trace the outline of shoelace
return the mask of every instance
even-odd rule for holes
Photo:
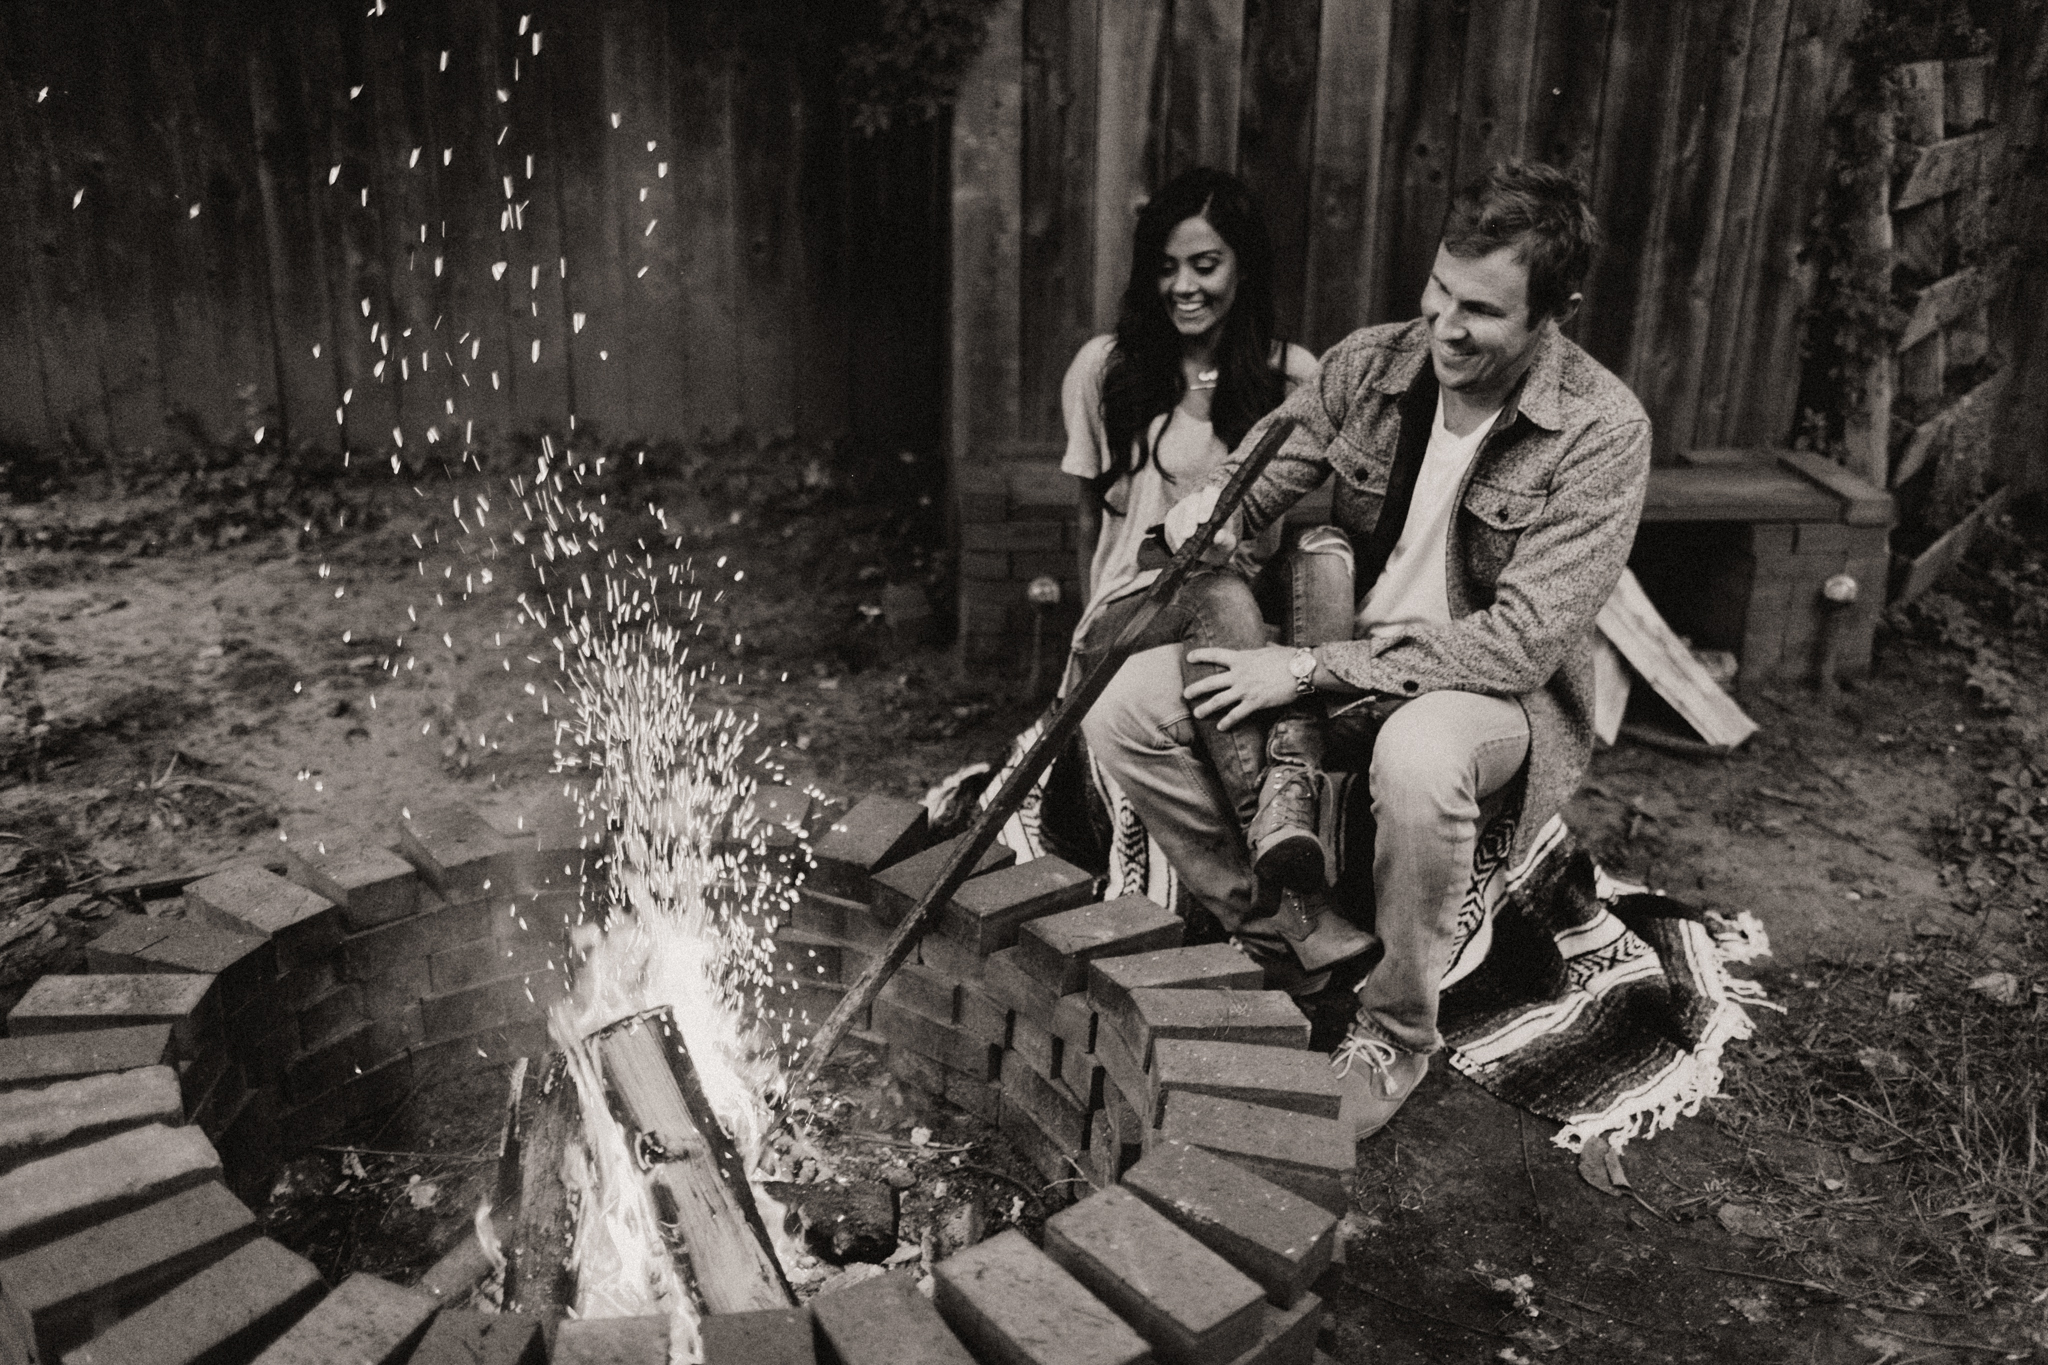
[[[1349,1033],[1333,1054],[1332,1063],[1339,1076],[1348,1075],[1353,1063],[1361,1060],[1372,1070],[1378,1072],[1382,1084],[1391,1084],[1391,1067],[1398,1058],[1398,1052],[1392,1045],[1363,1031],[1355,1030]]]

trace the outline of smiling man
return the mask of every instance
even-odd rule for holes
[[[1085,723],[1093,754],[1132,801],[1192,894],[1250,946],[1274,888],[1260,889],[1270,849],[1316,852],[1283,860],[1297,894],[1302,870],[1324,867],[1318,814],[1324,748],[1345,749],[1367,770],[1373,818],[1374,926],[1385,953],[1359,984],[1357,1020],[1334,1056],[1358,1137],[1382,1127],[1420,1080],[1438,1047],[1437,1000],[1484,811],[1519,808],[1512,866],[1579,783],[1591,752],[1593,619],[1615,585],[1632,543],[1649,471],[1650,423],[1629,389],[1558,329],[1575,314],[1598,231],[1580,188],[1562,172],[1538,163],[1499,164],[1454,197],[1417,320],[1356,331],[1324,355],[1319,382],[1299,389],[1239,444],[1248,452],[1274,419],[1299,423],[1219,538],[1221,548],[1246,543],[1334,473],[1334,527],[1305,536],[1325,558],[1356,550],[1349,625],[1310,639],[1303,624],[1332,614],[1297,610],[1290,645],[1151,650],[1130,660]],[[1270,728],[1261,809],[1248,830],[1237,830],[1192,742],[1197,719]],[[1177,544],[1207,516],[1227,471],[1168,515],[1168,541]],[[1234,619],[1257,621],[1247,584]]]

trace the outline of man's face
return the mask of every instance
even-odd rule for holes
[[[1496,407],[1530,363],[1548,325],[1544,319],[1531,319],[1527,297],[1528,271],[1516,247],[1509,244],[1477,258],[1460,258],[1440,245],[1422,300],[1422,312],[1430,327],[1433,367],[1442,388]]]

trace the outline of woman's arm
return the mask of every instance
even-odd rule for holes
[[[1085,607],[1093,598],[1092,569],[1094,556],[1100,537],[1102,509],[1091,480],[1076,478],[1076,506],[1078,582],[1080,586],[1080,605]]]

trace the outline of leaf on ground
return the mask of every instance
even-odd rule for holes
[[[1856,1344],[1879,1353],[1868,1365],[1889,1365],[1906,1353],[1907,1343],[1878,1333],[1857,1333],[1854,1338]]]
[[[2021,982],[2015,974],[2005,971],[1983,974],[1969,982],[1969,989],[2000,1005],[2009,1007],[2021,1004],[2024,994]]]
[[[883,1265],[894,1266],[904,1264],[920,1258],[922,1254],[921,1243],[902,1243],[884,1260]]]
[[[1869,1165],[1881,1165],[1900,1159],[1903,1153],[1894,1152],[1889,1149],[1871,1149],[1860,1146],[1852,1145],[1847,1150],[1847,1154],[1854,1163]]]
[[[1728,1298],[1725,1302],[1737,1311],[1751,1324],[1762,1324],[1771,1320],[1775,1314],[1775,1305],[1767,1293],[1760,1292],[1752,1296]]]
[[[1741,1204],[1729,1203],[1721,1206],[1716,1213],[1717,1220],[1728,1232],[1739,1235],[1768,1239],[1777,1236],[1778,1228],[1774,1221],[1758,1209]]]
[[[409,1184],[406,1191],[409,1200],[413,1208],[424,1210],[432,1207],[438,1202],[441,1192],[439,1185],[433,1182],[417,1181]]]
[[[1887,994],[1887,1008],[1890,1012],[1902,1014],[1910,1012],[1917,1008],[1921,998],[1917,992],[1896,989]]]
[[[2033,1244],[2023,1239],[2016,1233],[2008,1231],[1994,1233],[1986,1242],[1990,1249],[2009,1255],[2030,1258],[2036,1257],[2039,1253]]]
[[[1586,1142],[1580,1153],[1579,1173],[1585,1182],[1611,1197],[1620,1197],[1623,1191],[1630,1187],[1620,1153],[1612,1148],[1604,1136],[1595,1136]]]
[[[1905,1077],[1908,1073],[1905,1063],[1895,1052],[1873,1047],[1867,1047],[1860,1050],[1857,1055],[1858,1062],[1866,1072],[1879,1079],[1897,1079]]]
[[[1549,1354],[1560,1350],[1563,1343],[1556,1337],[1544,1329],[1533,1327],[1528,1327],[1508,1334],[1529,1349],[1541,1354]]]

